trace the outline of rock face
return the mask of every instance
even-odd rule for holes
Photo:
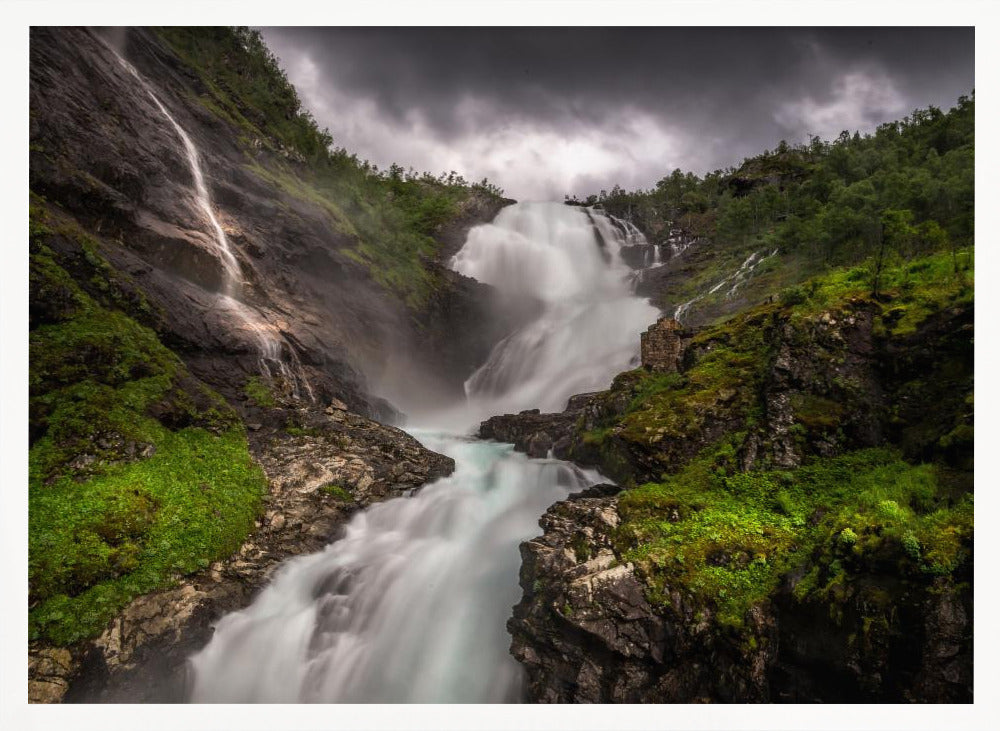
[[[770,602],[752,609],[740,636],[723,633],[713,624],[711,607],[693,603],[680,586],[673,590],[671,607],[655,607],[646,600],[644,583],[614,549],[613,533],[620,520],[615,496],[583,494],[554,505],[541,520],[544,535],[522,544],[521,584],[524,594],[507,626],[512,635],[512,653],[527,670],[529,700],[548,703],[821,702],[969,702],[971,698],[971,594],[946,581],[938,581],[925,591],[898,596],[895,635],[857,643],[847,635],[858,632],[863,623],[863,604],[849,605],[856,615],[833,620],[826,606],[797,605],[788,586]],[[888,575],[871,579],[882,587],[891,586],[894,578]]]
[[[119,49],[195,144],[215,212],[239,266],[241,307],[219,302],[225,273],[213,248],[212,229],[197,201],[190,166],[177,132],[144,88],[95,32],[77,28],[36,28],[31,36],[31,188],[91,233],[101,253],[116,269],[129,275],[159,315],[153,324],[164,343],[181,355],[193,373],[228,398],[236,396],[244,379],[260,372],[258,332],[261,328],[281,337],[281,359],[302,372],[320,402],[336,396],[367,416],[388,418],[393,412],[367,392],[397,357],[414,354],[401,368],[424,373],[443,390],[461,392],[461,383],[504,332],[477,327],[490,305],[490,289],[442,271],[439,262],[425,261],[425,275],[436,279],[435,301],[414,305],[376,279],[358,257],[359,233],[324,201],[300,192],[295,176],[308,168],[293,155],[240,141],[244,132],[213,112],[207,82],[147,29],[131,29]],[[437,233],[442,261],[459,246],[470,226],[490,220],[508,200],[473,193]],[[259,322],[249,326],[241,314],[248,307]]]
[[[563,459],[567,457],[570,446],[570,437],[579,418],[593,394],[580,394],[571,398],[564,413],[542,414],[536,409],[523,411],[515,415],[510,414],[491,417],[480,425],[479,436],[484,439],[492,439],[503,442],[513,443],[516,450],[527,453],[530,457],[543,458],[551,451],[556,458]]]
[[[351,191],[335,202],[310,186],[315,172],[300,153],[258,136],[258,127],[238,122],[263,115],[252,107],[221,109],[219,80],[152,29],[130,29],[116,40],[82,28],[34,28],[30,39],[30,182],[32,207],[45,211],[46,245],[85,290],[101,290],[110,304],[150,329],[186,365],[185,390],[196,402],[206,385],[228,401],[248,428],[250,451],[268,475],[271,493],[256,529],[236,554],[200,573],[178,579],[172,588],[134,599],[96,640],[61,650],[35,643],[30,649],[30,700],[37,702],[68,700],[181,700],[184,658],[207,641],[213,620],[248,603],[280,560],[324,547],[353,512],[375,501],[399,495],[453,470],[452,460],[424,449],[405,433],[372,420],[398,422],[402,414],[372,391],[390,376],[411,385],[419,380],[434,395],[461,393],[462,382],[505,334],[506,320],[494,316],[492,289],[448,270],[443,263],[460,247],[469,228],[492,219],[508,200],[472,190],[437,229],[423,231],[426,248],[407,273],[433,285],[425,298],[409,297],[364,256],[365,233],[360,231]],[[218,253],[218,237],[201,201],[184,142],[174,122],[192,142],[215,215],[236,261],[235,280]],[[95,444],[105,461],[149,458],[151,446],[108,435]],[[40,292],[33,299],[33,319],[67,305]],[[167,429],[182,428],[158,403],[149,410]],[[83,478],[95,457],[88,452],[69,468]],[[253,383],[262,387],[265,406],[248,395]],[[142,82],[115,54],[131,63]]]
[[[773,618],[760,613],[755,618],[755,630],[762,642],[754,649],[712,635],[708,614],[688,627],[670,621],[646,600],[644,587],[631,564],[623,561],[613,548],[612,535],[619,522],[616,497],[585,493],[553,506],[540,521],[545,534],[522,545],[521,584],[525,594],[507,625],[512,635],[512,653],[528,670],[528,697],[536,702],[655,703],[712,701],[733,702],[757,702],[769,700],[766,670],[774,654],[776,630]],[[675,610],[692,618],[704,608],[690,605],[678,591]]]
[[[423,448],[416,440],[398,429],[381,425],[335,404],[324,411],[296,411],[300,424],[293,435],[264,427],[252,438],[270,483],[270,494],[258,528],[235,554],[199,573],[181,579],[174,588],[139,597],[129,604],[97,639],[70,651],[37,646],[30,651],[29,696],[30,702],[55,702],[64,696],[67,702],[177,702],[185,699],[186,658],[210,640],[213,625],[223,614],[246,606],[280,563],[291,556],[318,551],[331,541],[351,514],[376,501],[396,496],[454,471],[453,460]]]
[[[640,346],[642,366],[651,371],[662,373],[677,372],[682,364],[683,350],[682,325],[673,318],[661,318],[641,335],[641,342]]]

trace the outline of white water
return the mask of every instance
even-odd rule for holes
[[[679,305],[674,312],[674,319],[681,323],[693,305],[714,294],[725,286],[730,285],[724,296],[728,299],[734,297],[737,292],[752,276],[757,267],[766,260],[771,258],[777,254],[777,248],[768,255],[761,257],[759,251],[751,253],[741,266],[706,291],[690,300]]]
[[[244,283],[240,266],[230,246],[225,232],[216,215],[201,166],[199,153],[189,135],[170,113],[136,69],[116,52],[108,46],[119,62],[139,83],[180,138],[194,182],[196,205],[208,221],[212,234],[210,238],[211,249],[219,261],[223,271],[222,288],[218,295],[218,306],[233,313],[241,322],[242,328],[257,347],[259,365],[262,375],[269,378],[279,375],[290,385],[294,398],[301,398],[300,383],[310,400],[314,400],[312,388],[301,367],[297,354],[277,328],[266,319],[261,313],[240,300]]]
[[[346,536],[320,553],[291,560],[249,609],[226,616],[218,625],[215,638],[193,661],[197,680],[191,700],[198,702],[505,702],[520,699],[520,669],[508,652],[510,640],[504,625],[512,607],[519,599],[517,542],[538,533],[537,519],[550,504],[599,479],[599,475],[553,460],[530,460],[505,445],[416,432],[427,447],[452,454],[458,468],[452,476],[423,488],[416,496],[378,504],[357,515],[347,526]]]
[[[209,222],[212,230],[212,247],[223,268],[224,274],[223,294],[232,297],[236,295],[242,284],[242,276],[238,261],[232,251],[225,233],[215,214],[201,167],[198,151],[190,137],[170,113],[136,69],[119,55],[115,53],[121,65],[136,79],[152,100],[161,113],[168,121],[181,140],[194,181],[196,203]]]
[[[530,460],[506,446],[461,436],[486,415],[525,408],[561,409],[571,394],[608,386],[613,376],[636,360],[640,332],[657,318],[657,310],[629,294],[626,268],[616,254],[625,234],[605,237],[611,260],[607,262],[585,212],[559,204],[521,204],[504,209],[493,223],[473,230],[453,263],[456,269],[498,287],[507,296],[536,297],[544,303],[539,318],[498,346],[487,364],[468,382],[469,403],[441,415],[441,422],[461,423],[461,430],[411,430],[428,448],[454,457],[457,472],[408,496],[376,505],[352,517],[344,537],[320,553],[290,560],[250,608],[223,617],[211,642],[192,659],[194,702],[501,702],[521,699],[522,670],[510,655],[505,622],[522,594],[518,584],[519,544],[539,533],[538,518],[550,504],[603,478],[556,460]]]
[[[535,408],[551,411],[561,411],[570,396],[607,387],[612,376],[636,364],[640,332],[657,319],[657,310],[646,301],[633,296],[628,282],[632,272],[621,260],[618,249],[627,241],[623,232],[598,213],[592,212],[593,226],[586,213],[573,207],[549,203],[530,203],[504,208],[492,224],[472,229],[465,246],[453,259],[453,269],[496,287],[505,297],[536,298],[544,304],[539,318],[497,345],[484,365],[466,382],[466,394],[486,415]],[[610,262],[604,258],[593,228],[597,226],[610,253]]]

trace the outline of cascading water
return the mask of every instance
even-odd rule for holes
[[[505,297],[532,297],[543,303],[538,318],[497,346],[485,365],[469,380],[461,427],[445,434],[440,427],[410,431],[428,447],[456,459],[455,474],[419,489],[415,495],[378,504],[352,517],[343,538],[321,553],[290,560],[251,607],[222,618],[210,643],[192,659],[193,679],[192,700],[199,702],[500,702],[521,699],[522,670],[510,655],[505,623],[521,593],[518,585],[519,543],[538,533],[538,518],[550,504],[602,479],[600,475],[557,460],[530,460],[507,445],[478,441],[459,433],[492,413],[526,408],[561,409],[570,395],[608,386],[613,376],[635,361],[640,332],[658,317],[654,307],[630,295],[626,268],[617,253],[625,235],[604,234],[604,249],[586,212],[559,204],[520,204],[504,209],[493,223],[474,229],[452,263],[456,270],[496,286]],[[441,419],[455,420],[453,409]]]
[[[295,398],[301,398],[300,383],[311,401],[314,397],[310,383],[302,371],[297,355],[277,329],[258,312],[240,299],[244,284],[241,270],[224,230],[215,213],[202,169],[198,150],[185,130],[170,113],[136,69],[109,46],[120,64],[135,78],[173,128],[182,143],[194,183],[196,204],[208,221],[211,230],[210,245],[222,268],[222,288],[218,294],[217,307],[233,313],[253,342],[257,345],[259,366],[263,375],[272,377],[274,368],[290,384]]]
[[[732,286],[725,293],[726,299],[731,299],[742,285],[748,281],[758,266],[766,260],[777,255],[778,250],[776,249],[762,258],[759,251],[751,253],[738,269],[701,294],[681,304],[676,308],[673,316],[678,322],[682,322],[693,305],[705,298],[714,294],[728,284]]]
[[[235,297],[242,285],[242,276],[239,264],[229,245],[227,237],[215,214],[201,167],[198,152],[191,138],[170,113],[136,69],[119,55],[115,53],[120,64],[135,78],[176,132],[182,143],[194,181],[197,205],[209,221],[213,234],[211,241],[214,252],[222,265],[224,274],[222,295]]]
[[[554,411],[563,409],[569,396],[606,387],[613,375],[633,365],[641,332],[658,317],[656,309],[643,300],[633,296],[628,281],[632,271],[620,259],[618,249],[626,241],[621,231],[599,215],[589,216],[570,206],[532,202],[503,209],[492,224],[472,229],[465,246],[453,259],[453,269],[497,288],[503,296],[541,300],[544,311],[535,321],[497,344],[488,359],[465,384],[470,401],[485,409],[486,415],[530,408]],[[610,249],[610,261],[605,261],[595,236],[594,225]]]

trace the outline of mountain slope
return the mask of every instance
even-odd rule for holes
[[[304,111],[275,60],[250,30],[221,28],[135,29],[111,36],[80,28],[34,28],[31,35],[30,101],[31,283],[29,553],[32,699],[58,700],[76,675],[75,698],[151,686],[138,658],[154,658],[157,671],[182,671],[186,644],[203,638],[211,619],[247,600],[281,558],[322,547],[351,512],[450,472],[452,461],[428,451],[409,436],[365,417],[396,420],[400,411],[373,392],[389,373],[432,397],[460,392],[463,380],[506,332],[493,313],[492,290],[442,266],[472,225],[490,219],[507,201],[490,185],[377,171],[330,144]],[[192,612],[172,611],[169,597],[186,596]],[[158,614],[163,621],[130,623],[122,617]]]

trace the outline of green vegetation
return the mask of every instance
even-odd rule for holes
[[[904,120],[880,125],[873,135],[844,132],[831,143],[813,137],[808,145],[789,145],[783,141],[775,149],[744,161],[740,167],[716,171],[702,177],[676,170],[648,191],[627,192],[616,186],[611,192],[589,197],[586,203],[599,203],[616,215],[629,217],[657,237],[668,221],[719,244],[714,266],[704,268],[669,294],[677,304],[705,291],[735,269],[751,251],[780,253],[757,269],[753,289],[761,298],[832,267],[866,265],[865,286],[877,295],[882,288],[881,270],[933,252],[951,252],[953,267],[960,268],[957,252],[973,243],[974,167],[974,98],[963,96],[948,113],[934,107],[917,110]]]
[[[272,408],[276,406],[276,399],[268,383],[258,376],[253,376],[248,379],[244,385],[244,394],[249,401],[254,405],[265,408]]]
[[[877,588],[880,576],[926,588],[940,576],[960,585],[971,573],[973,526],[971,465],[973,388],[970,333],[934,324],[934,316],[972,311],[974,260],[971,246],[888,263],[881,271],[879,293],[874,293],[867,265],[836,269],[784,291],[779,299],[698,331],[688,342],[684,372],[663,374],[638,369],[618,376],[595,410],[606,415],[579,439],[606,471],[630,486],[621,497],[616,551],[637,566],[651,600],[669,609],[681,596],[711,610],[718,627],[741,630],[751,607],[771,601],[791,586],[795,601],[825,605],[838,622],[848,601],[865,608],[865,621],[886,624],[897,596]],[[874,359],[894,375],[881,377],[888,411],[869,415],[886,425],[886,447],[862,450],[846,431],[859,412],[879,408],[853,379],[868,377],[866,367],[847,365],[859,353],[848,344],[851,331],[873,336]],[[803,461],[801,468],[783,469],[774,464],[766,446],[777,436],[767,421],[779,350],[787,377],[788,433]],[[755,444],[753,467],[746,472],[744,457],[749,444]],[[657,480],[635,487],[634,474]],[[846,326],[870,316],[870,326]]]
[[[583,434],[583,442],[597,446],[606,461],[613,460],[616,440],[640,446],[653,459],[659,461],[665,470],[676,464],[687,443],[699,440],[706,429],[717,429],[720,423],[735,432],[743,431],[759,414],[758,389],[770,363],[770,333],[773,328],[772,318],[778,308],[772,305],[757,309],[699,333],[690,346],[703,354],[682,373],[655,373],[641,368],[619,375],[612,387],[611,400],[624,391],[629,397],[623,410],[609,409],[605,418],[596,428]],[[618,479],[629,479],[626,474],[617,473],[613,466],[606,465]]]
[[[422,174],[393,165],[385,172],[334,145],[328,130],[320,130],[257,31],[244,28],[181,27],[157,29],[158,34],[200,78],[202,90],[195,101],[231,125],[252,161],[246,168],[294,199],[320,207],[327,215],[331,229],[352,240],[346,254],[367,268],[372,278],[419,310],[439,282],[425,262],[433,257],[439,246],[431,235],[461,211],[461,207],[473,194],[499,199],[503,192],[486,180],[471,185],[453,171],[437,176]],[[271,155],[260,155],[262,149],[270,150]]]
[[[50,485],[32,484],[29,499],[29,528],[30,636],[65,645],[98,634],[110,618],[133,597],[168,585],[174,578],[202,569],[235,551],[252,529],[267,485],[261,469],[250,460],[244,431],[236,427],[218,436],[196,427],[173,432],[162,428],[153,437],[157,453],[141,461],[110,467],[100,476],[80,483],[68,476]]]
[[[115,612],[135,596],[169,584],[176,577],[199,569],[235,550],[249,532],[260,509],[265,486],[264,474],[250,459],[245,432],[234,412],[219,396],[191,377],[179,359],[161,344],[155,333],[118,307],[149,314],[148,304],[136,298],[100,257],[96,241],[84,235],[69,222],[47,213],[39,199],[32,205],[30,254],[31,308],[29,397],[31,444],[29,454],[29,570],[30,636],[65,645],[98,633]]]
[[[313,437],[320,436],[324,433],[319,428],[303,427],[289,420],[284,429],[285,433],[294,437]]]
[[[881,570],[904,578],[913,575],[950,575],[972,560],[973,504],[971,493],[956,498],[940,483],[935,466],[907,464],[892,449],[869,449],[821,460],[795,470],[719,473],[716,468],[723,448],[716,445],[663,482],[646,484],[625,493],[620,503],[623,520],[617,535],[624,558],[635,562],[649,583],[651,599],[667,605],[672,589],[693,596],[701,604],[715,607],[720,625],[741,627],[749,607],[773,596],[784,576],[801,567],[805,576],[794,588],[799,600],[838,601],[845,584],[856,574]]]
[[[928,317],[949,308],[972,306],[974,294],[974,259],[972,247],[950,252],[939,252],[888,267],[882,273],[883,288],[877,299],[866,284],[866,267],[841,268],[784,291],[778,303],[764,304],[697,332],[687,347],[699,354],[683,373],[654,373],[641,368],[617,376],[611,394],[626,392],[630,397],[624,410],[610,410],[607,418],[582,435],[583,442],[601,447],[611,438],[642,445],[666,465],[676,464],[678,444],[699,438],[708,425],[734,434],[750,428],[763,416],[757,395],[772,366],[777,329],[788,326],[792,339],[829,358],[844,357],[838,352],[825,350],[812,340],[814,326],[824,319],[834,322],[867,308],[875,312],[874,333],[884,339],[911,337]],[[812,433],[835,431],[847,413],[844,400],[805,392],[792,396],[793,432]],[[955,426],[954,440],[968,439],[962,436],[971,426]],[[850,396],[851,383],[834,384],[844,397]],[[605,450],[604,459],[613,459],[610,451]]]
[[[347,490],[339,485],[331,483],[323,486],[319,489],[325,494],[328,495],[334,499],[341,502],[354,502],[354,496]]]
[[[628,484],[640,456],[642,474],[660,479],[626,491],[620,501],[619,553],[637,565],[652,601],[672,607],[677,593],[713,610],[719,627],[742,628],[751,607],[770,601],[791,585],[795,601],[827,605],[832,619],[839,621],[849,600],[862,609],[863,633],[886,627],[898,596],[880,587],[879,576],[926,587],[938,576],[966,582],[971,571],[973,533],[971,348],[961,348],[962,333],[933,334],[932,318],[951,312],[969,312],[974,300],[973,206],[974,101],[964,96],[947,114],[930,107],[866,136],[844,133],[831,144],[815,138],[806,146],[781,145],[734,168],[700,177],[675,171],[652,190],[630,193],[618,188],[585,201],[636,221],[656,239],[669,222],[715,242],[715,259],[667,293],[677,304],[711,288],[755,251],[780,254],[761,263],[747,289],[766,303],[703,329],[690,340],[687,366],[681,374],[656,374],[641,369],[618,376],[601,412],[607,414],[580,437],[585,449]],[[873,407],[845,363],[848,351],[836,324],[871,316],[875,347],[907,355],[909,363],[887,355],[886,368],[903,379],[883,418],[890,447],[857,451],[845,429],[856,413]],[[769,406],[763,398],[781,346],[796,373],[789,396],[789,435],[806,462],[794,470],[775,469],[766,454],[757,454],[752,471],[742,472],[741,460],[749,443],[766,446],[775,435],[761,427]],[[944,336],[952,339],[930,364],[921,365],[922,351]]]
[[[781,301],[794,303],[792,309],[796,317],[812,316],[824,309],[834,307],[846,301],[867,301],[879,308],[885,333],[897,335],[912,334],[927,317],[950,306],[971,305],[974,298],[974,249],[970,246],[946,252],[939,252],[887,265],[880,274],[880,292],[874,297],[870,285],[870,270],[866,265],[839,269],[782,292]]]

